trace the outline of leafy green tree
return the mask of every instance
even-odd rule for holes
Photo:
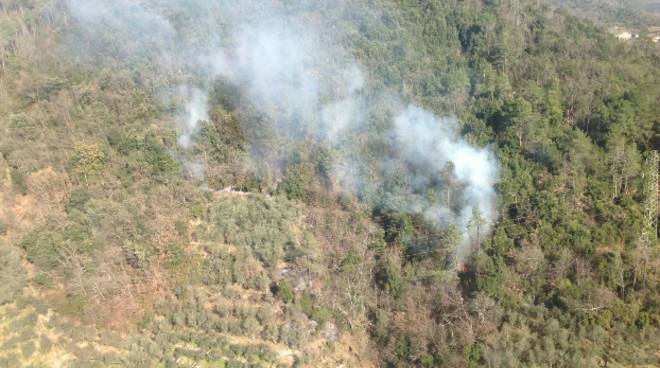
[[[86,184],[89,178],[99,174],[104,169],[106,162],[106,157],[101,147],[97,144],[79,144],[74,149],[74,154],[70,161],[73,172],[83,179]]]
[[[471,245],[473,249],[478,249],[481,245],[484,228],[486,224],[486,220],[484,219],[480,209],[478,206],[473,206],[471,216],[468,222],[468,229],[470,236],[471,241]]]

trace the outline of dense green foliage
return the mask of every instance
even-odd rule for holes
[[[599,22],[608,25],[613,25],[622,24],[633,27],[642,28],[657,26],[660,24],[660,3],[656,0],[583,0],[579,1],[573,0],[550,0],[550,3],[566,8],[566,10]]]
[[[386,209],[374,193],[356,198],[334,188],[328,172],[333,156],[332,148],[305,144],[292,154],[255,107],[241,99],[240,91],[220,80],[214,86],[209,122],[204,122],[193,149],[181,151],[173,127],[177,106],[157,93],[176,84],[181,75],[161,75],[149,60],[124,58],[110,50],[92,63],[71,51],[66,7],[58,1],[20,0],[0,4],[0,258],[0,306],[19,324],[49,315],[47,327],[61,332],[58,342],[19,326],[0,352],[0,361],[10,365],[62,348],[72,353],[78,365],[173,366],[198,362],[214,366],[318,366],[349,361],[353,366],[430,367],[588,367],[660,364],[660,251],[656,229],[648,229],[649,205],[658,199],[650,179],[658,169],[652,153],[660,147],[660,60],[656,54],[620,42],[588,23],[527,0],[391,0],[357,1],[349,7],[300,6],[291,11],[301,17],[320,12],[327,29],[339,29],[340,43],[366,68],[370,93],[394,93],[440,114],[456,114],[467,141],[493,148],[500,164],[498,219],[489,237],[479,240],[466,264],[455,264],[456,229],[434,230],[418,217]],[[362,134],[375,138],[365,149],[376,163],[383,153],[377,139],[389,117],[376,115]],[[71,320],[89,327],[98,344],[114,347],[113,352],[79,344]],[[188,171],[189,162],[202,162],[208,175],[203,181]],[[431,239],[417,249],[410,240]],[[115,332],[126,333],[128,341],[118,338]],[[374,106],[373,111],[387,111],[387,106]],[[337,335],[353,337],[348,344]]]

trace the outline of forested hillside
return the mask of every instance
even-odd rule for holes
[[[584,16],[602,24],[619,24],[638,27],[658,26],[660,19],[660,3],[656,0],[633,0],[629,1],[615,0],[549,0],[549,3],[563,7],[569,11],[579,15]]]
[[[660,367],[660,245],[658,241],[658,148],[660,144],[660,59],[657,52],[621,42],[592,24],[533,0],[182,1],[0,0],[0,367]]]

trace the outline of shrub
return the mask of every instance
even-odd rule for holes
[[[193,206],[190,211],[191,213],[192,218],[197,219],[203,219],[205,211],[203,207],[199,205],[195,205],[197,206]]]
[[[184,238],[188,238],[188,224],[184,221],[178,220],[176,221],[175,222],[175,229],[179,235],[180,236]]]
[[[168,244],[167,251],[167,268],[172,271],[176,271],[183,265],[187,258],[184,249],[179,243],[173,242]]]
[[[20,366],[20,358],[18,354],[14,353],[7,353],[4,357],[0,357],[0,366],[7,367],[16,367]]]
[[[0,349],[3,351],[7,351],[14,350],[18,345],[19,340],[20,340],[19,336],[14,336],[8,339],[7,339],[0,345]]]
[[[312,320],[318,322],[318,325],[323,325],[324,323],[332,318],[333,314],[331,310],[317,304],[312,296],[305,294],[298,298],[297,303],[301,310]]]
[[[299,166],[294,166],[287,169],[286,175],[280,184],[278,185],[277,192],[286,195],[290,199],[298,200],[304,198],[306,191],[311,181],[310,176]]]
[[[414,355],[414,351],[411,339],[407,336],[404,336],[399,339],[395,352],[398,359],[404,361],[410,361]]]
[[[66,208],[67,213],[71,213],[75,210],[79,211],[84,212],[84,206],[91,198],[90,194],[86,188],[75,188],[71,193],[68,200],[65,205],[65,210]]]
[[[40,353],[44,354],[49,352],[52,348],[52,343],[50,339],[45,335],[41,335],[39,341],[39,345]]]
[[[74,315],[78,316],[82,315],[84,311],[87,304],[87,300],[81,295],[69,295],[62,306],[62,312],[69,315]]]
[[[476,367],[480,366],[480,364],[482,353],[482,346],[478,343],[469,346],[465,351],[465,360],[469,367]]]
[[[269,323],[265,323],[265,328],[262,332],[262,337],[263,339],[276,342],[278,339],[279,334],[279,330],[277,325],[271,322]]]
[[[355,271],[356,267],[362,262],[362,257],[358,255],[351,251],[344,258],[341,262],[340,265],[341,271],[346,273],[350,273],[354,271]]]
[[[266,326],[273,323],[275,316],[273,309],[271,306],[265,306],[261,305],[257,310],[256,316],[259,321],[261,324]]]
[[[161,144],[157,143],[155,137],[150,137],[144,140],[141,150],[145,156],[145,160],[151,165],[153,175],[160,175],[175,171],[178,167],[177,163]]]
[[[26,178],[24,174],[17,168],[12,168],[10,172],[10,176],[14,191],[15,191],[25,196],[28,192],[28,187]]]
[[[69,165],[73,172],[82,177],[85,181],[101,172],[104,168],[106,163],[106,156],[99,144],[80,144],[75,146],[73,157],[69,160]]]
[[[139,242],[128,242],[122,245],[122,249],[126,260],[129,265],[136,269],[146,269],[155,257],[155,251],[150,244],[146,244]]]
[[[27,357],[31,357],[34,353],[36,349],[34,342],[30,341],[28,341],[21,346],[21,351],[23,356],[27,358]]]
[[[15,300],[23,288],[26,284],[26,277],[25,272],[21,264],[21,260],[18,251],[15,247],[0,243],[0,305]]]
[[[211,209],[211,221],[215,223],[217,230],[216,235],[227,244],[235,245],[240,248],[252,250],[258,259],[269,267],[275,265],[288,253],[295,252],[297,241],[292,229],[292,225],[298,214],[298,210],[287,201],[282,199],[273,199],[257,197],[249,197],[245,199],[236,199],[223,202]]]
[[[353,201],[351,196],[347,194],[343,193],[339,195],[338,201],[339,205],[345,210],[349,210],[351,207]]]
[[[420,358],[420,362],[422,366],[426,368],[430,368],[434,366],[434,359],[432,355],[428,354],[425,354]]]
[[[245,319],[244,319],[242,323],[242,328],[245,334],[249,335],[250,336],[256,336],[261,332],[262,328],[258,321],[253,317],[249,317]]]
[[[53,234],[44,229],[37,229],[24,238],[20,245],[26,252],[27,259],[38,267],[43,271],[48,271],[52,270],[58,266],[59,252],[58,254],[57,247],[65,241],[57,234]]]
[[[380,264],[375,274],[375,280],[377,285],[383,290],[387,292],[395,298],[400,297],[403,291],[404,282],[398,269],[392,265],[388,264]]]
[[[275,284],[271,289],[273,292],[273,294],[280,298],[283,302],[287,303],[291,303],[294,299],[294,292],[286,280],[281,280]]]
[[[271,280],[267,274],[265,273],[260,273],[250,279],[250,287],[257,290],[267,290],[268,286],[271,284]]]
[[[140,145],[139,140],[135,137],[131,135],[123,133],[117,129],[113,129],[107,134],[106,138],[109,145],[123,155],[128,155],[131,151],[139,149]]]

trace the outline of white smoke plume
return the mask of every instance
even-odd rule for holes
[[[495,214],[497,166],[494,156],[488,149],[473,146],[459,136],[457,121],[452,118],[439,118],[420,107],[403,105],[396,96],[376,97],[368,93],[366,72],[336,43],[327,41],[331,36],[304,17],[291,15],[292,2],[283,5],[264,0],[248,0],[244,2],[165,0],[140,1],[120,0],[66,0],[79,29],[94,47],[110,50],[124,56],[145,55],[170,73],[184,75],[183,85],[173,89],[185,102],[180,107],[179,145],[185,149],[193,147],[200,121],[209,120],[209,89],[215,80],[221,79],[242,90],[252,104],[269,116],[274,129],[285,136],[302,141],[312,138],[339,151],[332,174],[343,191],[357,194],[374,193],[385,188],[383,204],[390,209],[420,215],[440,228],[454,223],[464,232],[464,246],[469,243],[469,227],[474,209],[478,209],[485,221],[480,231],[487,232]],[[389,152],[376,169],[362,156],[360,144],[352,139],[366,125],[374,105],[389,107],[394,116],[384,140]],[[405,183],[394,191],[386,183],[402,175]],[[468,253],[464,247],[458,251],[460,259]],[[202,166],[192,163],[198,173]]]
[[[424,215],[432,222],[442,221],[446,223],[447,218],[464,230],[464,246],[470,241],[468,231],[475,209],[483,216],[484,226],[477,231],[484,233],[488,231],[495,212],[496,193],[494,187],[497,177],[497,166],[495,158],[489,150],[472,146],[459,136],[456,120],[449,118],[438,118],[429,112],[414,106],[410,106],[396,117],[394,130],[396,146],[400,148],[404,161],[420,163],[431,172],[421,178],[440,177],[447,164],[452,162],[456,179],[465,185],[462,194],[464,201],[457,212],[451,211],[446,199],[444,205],[424,209]],[[464,247],[457,251],[460,259],[468,255]]]
[[[188,86],[182,86],[181,88],[180,94],[186,97],[187,102],[185,104],[184,110],[181,117],[179,119],[182,123],[182,131],[178,139],[178,143],[183,147],[186,148],[190,147],[194,134],[197,133],[199,122],[208,120],[208,92],[197,88],[190,89]]]

